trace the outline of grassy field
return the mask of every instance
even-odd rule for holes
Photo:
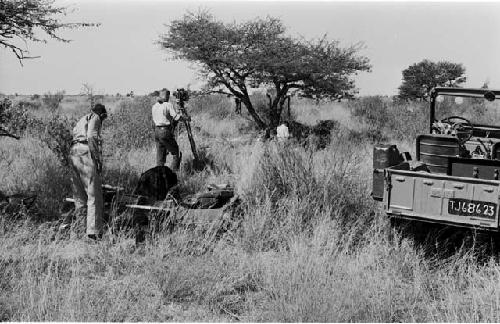
[[[184,156],[179,176],[182,194],[196,193],[211,183],[231,183],[242,200],[241,211],[232,228],[216,240],[210,240],[204,232],[180,228],[170,233],[159,233],[138,247],[129,232],[107,233],[99,243],[88,243],[76,234],[62,238],[54,227],[63,198],[70,195],[67,170],[41,134],[28,129],[21,140],[0,139],[0,190],[8,194],[34,192],[38,195],[36,211],[0,215],[0,321],[164,321],[337,322],[500,322],[500,267],[491,260],[478,261],[475,250],[465,248],[447,257],[430,254],[389,230],[388,220],[370,196],[373,141],[391,141],[412,152],[412,135],[426,126],[419,118],[420,106],[387,106],[385,111],[369,115],[370,105],[384,103],[384,98],[369,98],[352,103],[315,103],[308,101],[292,102],[293,114],[299,122],[312,126],[322,119],[335,119],[339,121],[326,148],[319,150],[312,144],[265,142],[257,141],[258,134],[249,118],[231,113],[231,100],[222,98],[201,98],[190,101],[194,134],[201,155],[211,162],[211,166],[200,172],[193,172],[190,163],[192,159],[185,131],[179,134],[179,143]],[[112,112],[104,127],[105,183],[132,189],[141,173],[154,165],[155,153],[149,118],[151,97],[107,98],[105,102]],[[77,117],[89,110],[84,97],[64,98],[57,115]],[[50,115],[43,106],[32,114],[42,118]]]

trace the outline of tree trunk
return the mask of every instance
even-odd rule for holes
[[[257,113],[253,107],[253,106],[250,100],[245,98],[242,99],[242,100],[246,107],[249,113],[255,121],[260,129],[265,129],[268,127],[267,126]]]
[[[291,118],[290,103],[290,97],[291,96],[287,95],[283,97],[282,97],[279,102],[279,116],[282,116],[285,105],[287,102],[287,111],[286,118],[290,119]]]
[[[279,102],[280,101],[275,99],[271,104],[270,102],[270,108],[269,106],[270,111],[269,115],[270,119],[270,124],[269,126],[273,129],[274,129],[279,126],[280,120],[281,111],[278,107]]]

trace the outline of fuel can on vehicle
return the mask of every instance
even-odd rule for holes
[[[372,195],[373,199],[378,200],[382,200],[384,192],[384,169],[392,166],[397,165],[404,161],[396,145],[390,144],[381,144],[374,147],[373,158],[373,180]]]

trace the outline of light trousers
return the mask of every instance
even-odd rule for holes
[[[80,218],[82,214],[81,210],[87,207],[86,232],[89,235],[96,235],[101,234],[103,222],[103,200],[101,176],[97,171],[96,165],[91,157],[88,144],[77,143],[71,147],[72,177],[72,185],[73,195],[75,202],[75,213]]]

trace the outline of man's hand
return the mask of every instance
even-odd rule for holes
[[[188,115],[182,115],[182,119],[188,122],[191,122],[191,117]]]

